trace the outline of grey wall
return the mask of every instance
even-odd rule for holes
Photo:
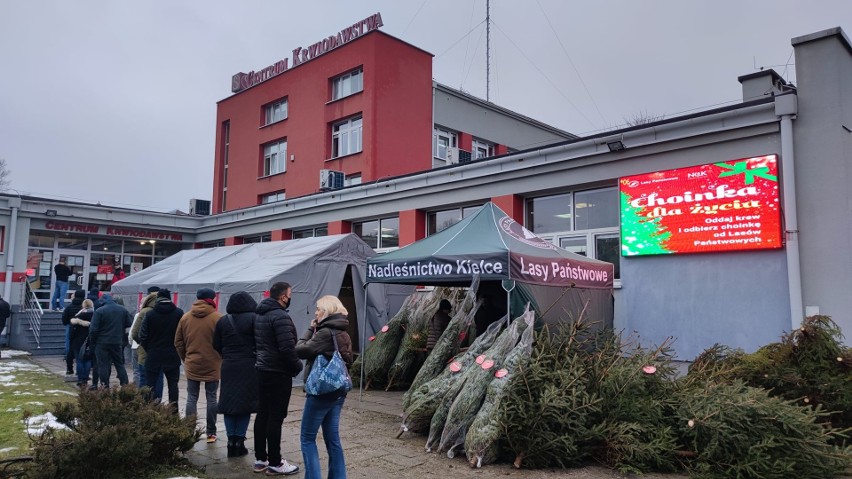
[[[495,143],[506,145],[517,150],[521,150],[559,142],[572,138],[521,120],[518,116],[511,116],[477,103],[458,97],[440,89],[433,89],[434,97],[434,123],[452,130],[470,133],[475,137]]]
[[[852,55],[848,41],[841,33],[822,32],[794,39],[798,88],[798,118],[793,122],[794,130],[801,264],[804,305],[819,307],[819,313],[831,316],[844,329],[847,345],[852,339],[852,229],[852,198],[849,193],[852,179],[852,134],[842,127],[852,129]]]
[[[783,250],[774,251],[652,256],[621,259],[621,269],[624,286],[616,295],[617,328],[628,334],[639,332],[643,345],[660,344],[669,337],[675,338],[673,345],[679,360],[691,360],[705,349],[717,343],[751,352],[766,344],[778,341],[785,330],[789,331],[790,319],[785,254]]]

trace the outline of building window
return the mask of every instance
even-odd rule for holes
[[[263,177],[285,172],[286,169],[287,140],[281,140],[265,145],[263,151]]]
[[[355,174],[351,175],[346,175],[344,181],[344,185],[347,186],[360,185],[362,182],[361,174]]]
[[[332,130],[332,158],[348,155],[362,151],[362,117],[358,116],[347,120],[334,124]]]
[[[332,80],[332,100],[336,100],[353,94],[363,90],[363,68],[360,67],[357,69],[337,77]]]
[[[316,227],[314,228],[309,228],[298,230],[294,230],[292,233],[292,239],[301,239],[315,237],[321,237],[328,236],[328,227]]]
[[[378,249],[395,248],[399,246],[399,217],[391,217],[352,224],[352,231],[374,249]]]
[[[222,127],[222,135],[223,141],[222,145],[223,179],[222,202],[220,209],[221,211],[225,211],[226,207],[225,201],[228,182],[229,145],[230,143],[230,120],[223,122]]]
[[[283,201],[286,199],[286,195],[284,191],[280,191],[261,196],[261,204],[265,204]]]
[[[264,108],[265,112],[264,117],[264,126],[286,119],[288,115],[288,102],[286,98],[267,105]]]
[[[448,148],[457,148],[457,134],[443,129],[435,128],[434,135],[433,156],[441,159],[448,160]]]
[[[540,236],[569,251],[582,255],[613,263],[615,267],[615,279],[620,279],[619,205],[617,187],[607,187],[528,199],[527,204],[526,227]]]
[[[266,233],[260,235],[250,236],[246,236],[242,237],[242,244],[260,243],[269,242],[271,241],[271,233]]]
[[[202,243],[202,248],[211,248],[225,246],[225,242],[224,238],[219,240]]]
[[[439,232],[457,223],[466,217],[476,212],[482,205],[471,206],[433,212],[427,213],[427,235],[431,235]]]
[[[480,159],[488,157],[494,156],[494,145],[490,143],[475,139],[474,139],[472,143],[472,149],[475,159]]]

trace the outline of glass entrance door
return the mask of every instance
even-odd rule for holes
[[[63,250],[59,249],[54,251],[54,258],[56,258],[54,265],[58,263],[58,259],[63,258],[66,260],[66,265],[73,272],[68,281],[69,286],[65,301],[66,306],[70,302],[76,290],[87,290],[87,276],[86,271],[88,262],[86,258],[87,254],[76,250]],[[55,278],[53,275],[51,283],[50,298],[52,298],[56,287]],[[48,301],[47,307],[50,306]]]

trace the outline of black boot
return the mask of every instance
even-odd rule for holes
[[[245,442],[246,438],[238,436],[236,440],[235,447],[235,456],[238,457],[247,455],[249,451],[245,446]]]
[[[228,436],[227,449],[227,457],[236,457],[236,448],[237,436]]]

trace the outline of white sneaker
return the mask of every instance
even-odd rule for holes
[[[299,471],[299,467],[291,464],[286,460],[282,460],[281,464],[277,466],[269,466],[266,470],[266,475],[270,476],[279,475],[291,475],[296,473]]]
[[[255,461],[253,468],[253,472],[257,473],[261,473],[265,471],[268,467],[268,461]]]

